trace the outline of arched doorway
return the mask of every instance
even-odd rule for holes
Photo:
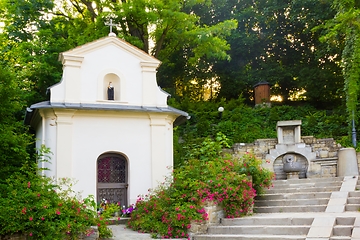
[[[126,206],[128,205],[127,200],[127,190],[128,186],[127,182],[128,176],[127,163],[127,159],[121,154],[108,153],[100,156],[97,161],[97,201],[101,202],[102,199],[106,199],[111,203],[116,203],[120,202],[121,206],[125,205]]]

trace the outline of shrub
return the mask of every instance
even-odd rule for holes
[[[152,233],[153,237],[168,238],[176,238],[187,237],[187,231],[191,226],[192,222],[202,222],[209,219],[203,205],[207,202],[211,201],[223,207],[226,217],[230,218],[239,217],[252,213],[253,200],[256,194],[255,188],[270,186],[271,184],[272,173],[266,170],[261,168],[261,161],[255,159],[253,155],[248,155],[242,159],[233,159],[219,156],[221,150],[217,147],[224,143],[224,137],[219,136],[215,139],[218,141],[213,142],[208,138],[200,148],[195,150],[193,156],[198,156],[198,159],[191,159],[184,162],[184,164],[173,170],[173,172],[160,187],[143,196],[139,196],[134,210],[128,223],[128,227],[138,231]],[[253,186],[251,178],[256,180]],[[216,159],[214,152],[216,152],[218,157]],[[203,158],[198,154],[202,152]],[[261,175],[256,177],[252,174]]]
[[[109,220],[103,217],[99,218],[96,211],[96,204],[92,196],[81,201],[71,189],[71,180],[63,178],[57,184],[50,178],[38,174],[39,170],[35,163],[26,163],[19,171],[7,179],[6,185],[1,186],[1,191],[0,206],[1,210],[0,215],[0,236],[10,235],[16,233],[24,234],[34,239],[77,239],[82,234],[91,235],[90,226],[98,226],[99,232],[102,237],[109,237],[113,234],[107,227]]]
[[[246,153],[239,161],[242,166],[240,169],[240,173],[247,175],[247,176],[251,176],[252,180],[253,187],[256,191],[258,195],[262,194],[264,189],[264,188],[268,188],[271,184],[271,180],[275,177],[274,173],[262,167],[262,160],[256,158],[254,154],[252,153]]]

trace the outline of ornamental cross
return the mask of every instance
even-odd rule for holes
[[[112,29],[113,25],[115,27],[117,26],[117,24],[113,24],[112,21],[112,20],[111,18],[109,23],[105,23],[106,26],[110,26],[110,34],[113,33]]]

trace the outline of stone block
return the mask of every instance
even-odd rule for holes
[[[360,239],[360,227],[354,227],[353,231],[352,232],[352,239],[356,238],[359,239]]]
[[[325,212],[330,213],[341,213],[345,211],[345,205],[336,205],[330,206],[328,205],[325,211]]]
[[[311,227],[308,233],[307,238],[330,238],[330,237],[332,233],[333,226],[313,226],[315,227]]]
[[[316,217],[313,221],[311,227],[333,227],[336,221],[336,218],[334,217],[330,217],[330,216],[328,217]]]
[[[338,192],[333,192],[331,193],[331,197],[329,198],[334,199],[342,198],[347,199],[349,194],[348,192],[344,192],[336,191]]]
[[[332,206],[345,205],[347,200],[347,198],[331,198],[328,203],[328,206]]]
[[[313,163],[310,164],[310,168],[313,173],[321,173],[322,169],[321,165],[316,163],[311,162]]]
[[[192,222],[191,225],[190,230],[189,228],[188,232],[190,235],[197,234],[203,234],[207,232],[207,228],[208,228],[207,224],[196,223]]]

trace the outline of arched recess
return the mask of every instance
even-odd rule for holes
[[[128,199],[127,195],[128,185],[128,163],[127,159],[124,155],[116,153],[103,153],[97,160],[97,202],[101,202],[102,199],[106,199],[111,203],[116,203],[120,202],[121,206],[125,205],[126,207],[128,204]]]
[[[103,82],[103,86],[104,94],[103,92],[104,100],[108,100],[108,96],[107,91],[109,84],[111,83],[114,88],[114,99],[112,100],[119,101],[120,101],[121,96],[120,95],[120,79],[116,74],[110,73],[104,76]]]
[[[276,180],[283,180],[287,179],[287,175],[286,174],[283,170],[284,159],[283,159],[286,154],[290,154],[294,155],[295,159],[296,162],[300,162],[302,166],[302,169],[299,173],[299,178],[306,178],[306,176],[308,168],[308,161],[305,156],[302,155],[294,152],[288,152],[284,154],[277,157],[274,162],[273,166],[276,178]]]
[[[108,101],[108,94],[107,90],[110,82],[111,82],[113,87],[114,87],[114,99],[113,101],[121,102],[125,102],[127,101],[126,90],[126,80],[122,73],[119,71],[115,69],[106,69],[101,72],[98,77],[98,81],[97,100],[100,101]]]

